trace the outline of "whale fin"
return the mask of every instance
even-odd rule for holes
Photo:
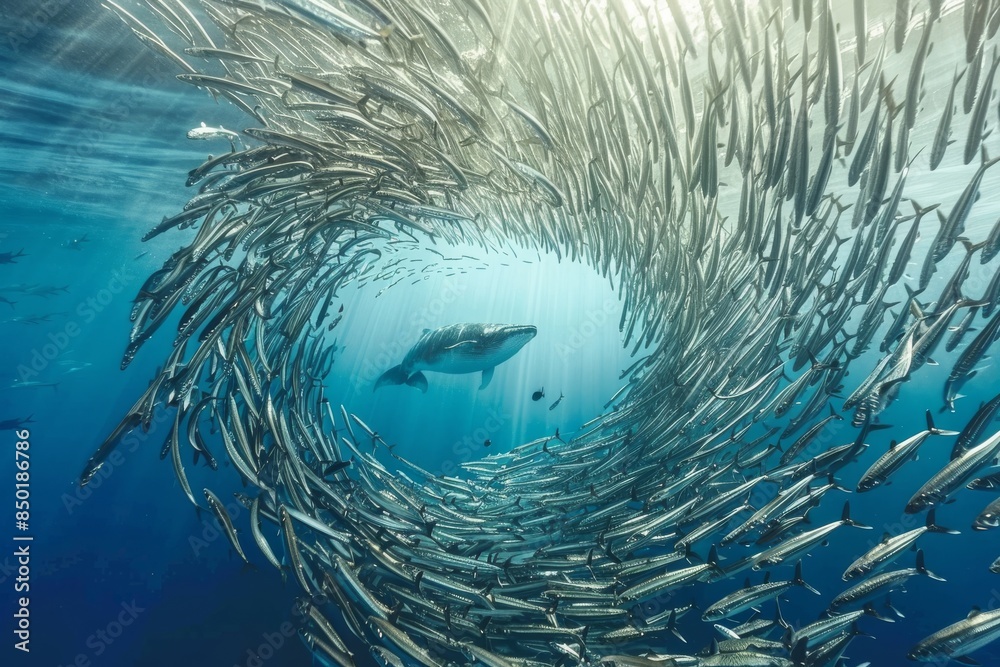
[[[426,393],[428,389],[428,382],[423,373],[418,371],[410,376],[405,381],[406,385],[420,389],[422,393]]]
[[[481,390],[487,387],[491,381],[493,376],[495,367],[490,367],[482,370],[482,381],[479,389]]]
[[[391,368],[382,374],[376,382],[373,391],[378,389],[383,386],[390,385],[398,385],[407,383],[408,377],[400,364]]]

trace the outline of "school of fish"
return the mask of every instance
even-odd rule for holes
[[[217,142],[219,151],[189,173],[190,202],[146,233],[186,239],[135,296],[123,370],[153,337],[174,342],[160,372],[86,464],[79,482],[90,481],[124,435],[166,411],[173,423],[162,449],[190,503],[213,513],[240,558],[260,555],[301,589],[302,641],[326,664],[527,666],[590,663],[632,667],[838,665],[851,641],[910,576],[937,579],[918,550],[914,567],[888,570],[926,532],[949,534],[936,515],[955,494],[1000,489],[1000,477],[985,470],[1000,455],[999,397],[984,403],[959,433],[935,426],[932,405],[918,424],[884,424],[879,416],[935,358],[958,351],[941,396],[951,411],[1000,330],[1000,222],[985,239],[965,236],[982,189],[997,187],[994,80],[1000,61],[998,0],[834,3],[830,0],[701,1],[577,0],[103,0],[143,44],[177,67],[177,78],[245,111],[245,128],[196,127],[189,138]],[[584,261],[613,282],[623,301],[622,340],[635,359],[602,413],[572,434],[548,436],[465,464],[461,476],[436,475],[413,465],[323,386],[337,353],[329,337],[346,314],[337,291],[362,279],[394,285],[420,272],[402,260],[430,245],[526,249]],[[843,582],[807,583],[801,558],[835,535],[870,527],[851,511],[846,490],[878,494],[927,440],[952,439],[951,455],[899,511],[928,514],[912,532],[888,536],[844,569]],[[1000,636],[1000,611],[975,611],[910,649],[911,660],[976,662],[966,655]],[[193,457],[214,468],[227,459],[246,482],[251,534],[242,534],[215,492],[192,489],[183,463]],[[906,191],[907,179],[937,169],[961,174],[966,188],[917,203]],[[827,595],[830,611],[816,622],[791,628],[777,602],[806,592]],[[686,588],[727,579],[731,592],[703,610],[687,604]],[[948,91],[926,91],[924,69],[931,61],[955,71]],[[683,642],[691,627],[715,622],[718,639],[700,649]],[[978,531],[1000,526],[1000,504],[994,500],[973,522]],[[892,428],[893,446],[881,455],[869,450],[868,435]],[[816,526],[807,516],[819,504],[835,507],[840,519]],[[920,120],[935,126],[930,146],[910,143]],[[923,99],[948,94],[929,119]],[[976,606],[978,591],[951,591]]]

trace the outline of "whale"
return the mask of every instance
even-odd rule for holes
[[[537,327],[528,325],[465,323],[446,326],[435,330],[425,329],[419,339],[406,354],[402,362],[383,373],[376,382],[373,391],[387,385],[407,385],[427,392],[428,382],[423,371],[456,374],[482,372],[481,390],[487,387],[492,379],[495,367],[511,358],[537,334]]]

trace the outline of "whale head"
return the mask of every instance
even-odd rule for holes
[[[530,325],[495,325],[485,328],[483,339],[483,345],[490,350],[490,354],[496,358],[509,359],[515,354],[526,344],[537,335],[537,327]]]

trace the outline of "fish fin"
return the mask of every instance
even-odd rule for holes
[[[672,609],[669,617],[667,626],[668,630],[684,643],[687,643],[687,641],[680,632],[677,627],[676,620],[676,609]],[[716,648],[718,648],[718,644],[716,640],[712,640]]]
[[[710,547],[707,559],[707,564],[718,570],[719,556],[716,544]]]
[[[714,629],[721,635],[729,639],[733,639],[737,640],[741,637],[728,627],[718,624],[714,624]]]
[[[479,388],[481,390],[487,387],[491,381],[494,373],[495,367],[490,367],[483,370],[482,373],[482,380],[481,384]]]
[[[954,530],[943,527],[936,524],[936,513],[935,509],[931,509],[927,516],[926,527],[929,532],[952,534],[959,534],[959,531]]]
[[[893,612],[897,617],[902,618],[906,617],[897,609],[892,605],[891,600],[891,594],[886,594],[885,604],[886,608]]]
[[[970,619],[980,614],[981,610],[978,606],[974,606],[970,611],[967,616],[967,619]]]
[[[376,382],[373,391],[387,385],[399,385],[408,382],[408,377],[401,365],[397,365],[384,372]]]
[[[834,473],[829,473],[827,477],[828,482],[832,487],[834,489],[847,493],[851,493],[850,489],[847,488],[839,484],[834,477]],[[819,505],[819,499],[817,499],[813,505]]]
[[[952,659],[960,663],[968,665],[979,665],[982,664],[968,656],[952,656]]]
[[[856,621],[853,621],[851,628],[850,633],[852,637],[857,636],[862,636],[870,638],[876,638],[874,636],[861,631]]]
[[[946,581],[945,579],[935,574],[926,568],[923,550],[917,550],[916,567],[917,572],[930,578],[939,581]]]
[[[785,620],[782,615],[780,608],[780,604],[777,598],[775,598],[775,612],[774,621],[775,625],[779,626],[786,629],[786,630],[790,628],[790,625]]]
[[[428,389],[428,382],[423,373],[418,371],[410,376],[405,381],[406,385],[420,389],[422,393],[426,393]]]
[[[819,591],[807,583],[802,576],[802,563],[800,559],[795,566],[795,572],[793,580],[795,584],[803,587],[817,595],[822,595]]]
[[[791,657],[792,663],[798,667],[806,665],[807,656],[808,638],[804,637],[797,641],[791,652]]]
[[[850,516],[850,508],[849,501],[845,503],[842,513],[842,523],[862,529],[872,529],[872,527],[853,520]]]
[[[875,609],[873,604],[869,602],[870,603],[865,604],[863,608],[864,614],[872,616],[883,621],[892,623],[895,620],[890,618],[881,616]]]

